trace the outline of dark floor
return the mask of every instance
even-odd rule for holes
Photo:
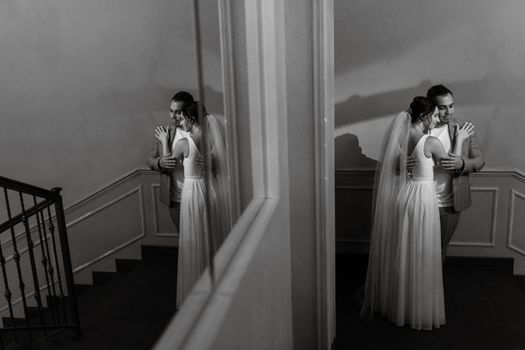
[[[16,348],[42,350],[60,349],[75,350],[144,350],[151,349],[175,313],[177,257],[175,249],[155,249],[155,247],[146,247],[141,261],[128,261],[125,267],[117,274],[108,278],[105,282],[87,289],[78,299],[82,336],[80,340],[75,340],[71,331],[66,331],[51,339],[29,346]]]
[[[338,254],[336,263],[337,323],[336,349],[410,350],[414,349],[481,350],[525,350],[525,281],[512,276],[512,260],[502,259],[448,258],[444,268],[445,299],[447,323],[440,328],[429,331],[415,331],[407,327],[399,327],[381,318],[365,321],[358,318],[359,309],[356,292],[364,283],[368,256],[348,254]],[[59,349],[76,350],[146,350],[152,347],[175,312],[176,275],[176,251],[147,249],[141,262],[128,262],[125,268],[105,282],[90,288],[78,298],[83,335],[80,340],[74,340],[71,332],[65,332],[52,339],[27,347],[20,347],[16,349],[55,350]]]
[[[525,350],[525,284],[512,275],[512,260],[501,259],[448,258],[443,271],[445,292],[446,324],[440,328],[429,331],[415,331],[406,326],[399,327],[382,318],[365,321],[358,318],[359,307],[356,301],[359,289],[364,283],[368,256],[347,254],[338,254],[336,271],[337,325],[336,350],[349,349],[398,349],[409,350],[413,349],[482,350]]]

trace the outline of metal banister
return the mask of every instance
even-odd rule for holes
[[[0,187],[15,191],[22,192],[29,195],[33,195],[51,200],[58,200],[60,197],[60,188],[55,188],[51,190],[47,190],[39,187],[22,182],[4,177],[0,176]]]

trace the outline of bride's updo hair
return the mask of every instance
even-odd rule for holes
[[[186,116],[185,116],[190,125],[197,125],[201,124],[203,118],[208,114],[203,104],[199,101],[194,101],[185,108]]]
[[[411,123],[414,124],[420,121],[424,120],[424,118],[435,110],[435,104],[425,97],[421,96],[416,96],[410,105],[409,113],[411,117]]]

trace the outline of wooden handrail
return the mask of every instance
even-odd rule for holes
[[[36,186],[0,176],[0,186],[8,189],[21,192],[29,195],[33,195],[47,199],[57,201],[60,197],[60,188],[54,188],[51,190],[44,189]]]

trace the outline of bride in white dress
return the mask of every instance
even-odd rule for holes
[[[197,102],[185,109],[180,121],[181,137],[172,150],[168,149],[167,142],[163,142],[163,155],[175,157],[182,160],[184,168],[184,181],[181,192],[180,226],[179,235],[177,279],[177,295],[176,304],[178,309],[202,273],[208,265],[217,245],[215,237],[217,233],[211,236],[212,232],[217,226],[216,220],[213,214],[217,212],[217,198],[214,186],[210,183],[206,184],[206,177],[203,170],[203,161],[205,154],[200,152],[205,147],[209,147],[209,140],[204,140],[204,132],[202,126],[203,115],[199,111],[199,106]],[[158,137],[161,142],[167,137],[161,132]]]
[[[438,139],[426,134],[438,123],[437,108],[424,97],[415,97],[408,112],[402,112],[394,119],[387,132],[376,177],[377,191],[371,240],[369,262],[365,287],[365,297],[361,312],[361,318],[371,318],[377,312],[400,327],[407,324],[412,328],[430,330],[445,323],[445,315],[442,274],[440,225],[438,205],[433,180],[433,166],[447,155]],[[473,133],[473,124],[467,123],[458,129],[452,154],[461,154],[462,142]],[[407,154],[417,158],[417,164],[412,170],[411,174],[406,174],[406,162]]]

